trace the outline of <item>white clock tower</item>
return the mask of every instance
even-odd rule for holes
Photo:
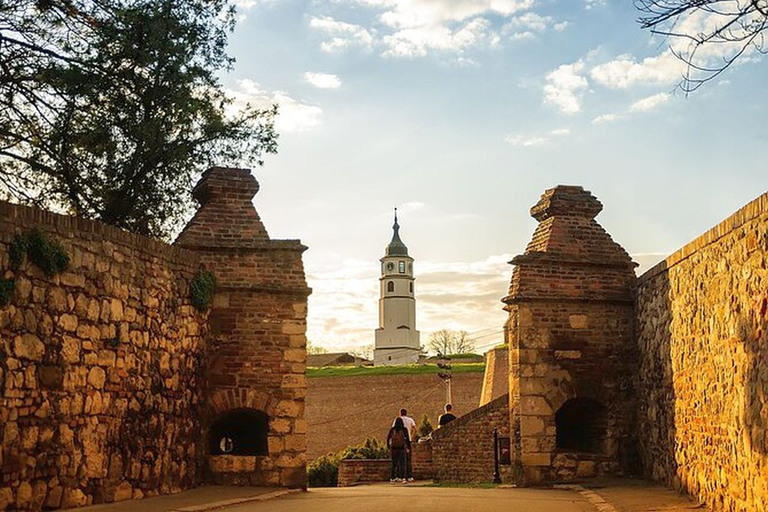
[[[408,254],[407,248],[400,238],[396,208],[393,229],[393,236],[381,261],[380,295],[379,306],[379,327],[375,332],[374,365],[406,364],[418,362],[421,350],[419,333],[416,329],[413,265],[413,259]]]

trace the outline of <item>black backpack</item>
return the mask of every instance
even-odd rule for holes
[[[391,448],[401,449],[406,447],[406,442],[405,431],[402,429],[395,429],[392,436],[391,443]]]

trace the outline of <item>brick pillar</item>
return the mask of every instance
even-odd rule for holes
[[[217,288],[209,318],[210,328],[206,346],[207,368],[205,435],[207,474],[212,483],[298,487],[306,486],[306,422],[304,418],[304,402],[306,394],[306,326],[307,298],[311,291],[306,284],[301,255],[307,249],[297,240],[271,240],[251,201],[260,187],[248,169],[216,168],[206,171],[192,193],[200,204],[200,209],[177,239],[176,245],[199,252],[203,266],[213,272],[217,280]],[[259,437],[255,451],[245,455],[218,449],[218,439],[212,439],[213,434],[232,438],[243,432],[250,442]],[[237,430],[257,429],[262,421],[267,426],[257,432]]]
[[[634,451],[629,433],[634,409],[631,381],[636,365],[635,347],[632,341],[634,269],[635,265],[627,254],[594,219],[602,209],[601,203],[582,187],[559,186],[545,192],[530,212],[539,224],[524,254],[515,257],[509,295],[503,299],[510,317],[508,323],[511,422],[513,434],[512,449],[521,484],[532,484],[625,471]]]

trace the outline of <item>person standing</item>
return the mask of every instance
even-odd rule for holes
[[[411,443],[408,431],[405,427],[402,418],[397,417],[394,424],[390,429],[387,438],[387,446],[390,450],[391,458],[391,465],[390,482],[395,483],[399,481],[405,481],[405,461],[406,453],[410,448]]]
[[[452,404],[445,404],[445,410],[444,414],[440,415],[438,419],[438,423],[440,427],[445,425],[456,419],[456,416],[452,412]]]
[[[403,407],[400,411],[400,416],[394,420],[396,421],[401,418],[404,426],[408,431],[410,441],[415,439],[416,429],[416,423],[412,418],[407,415],[407,410]],[[405,477],[407,481],[413,481],[412,470],[412,450],[406,450],[405,471]]]

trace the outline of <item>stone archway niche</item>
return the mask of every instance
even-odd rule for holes
[[[222,414],[212,423],[209,433],[209,453],[213,456],[225,455],[236,456],[268,456],[268,442],[269,418],[264,412],[252,409],[235,409]]]
[[[606,408],[597,401],[586,398],[575,398],[567,401],[555,414],[556,436],[556,449],[561,452],[573,452],[593,454],[598,454],[604,452],[604,445],[606,429]]]

